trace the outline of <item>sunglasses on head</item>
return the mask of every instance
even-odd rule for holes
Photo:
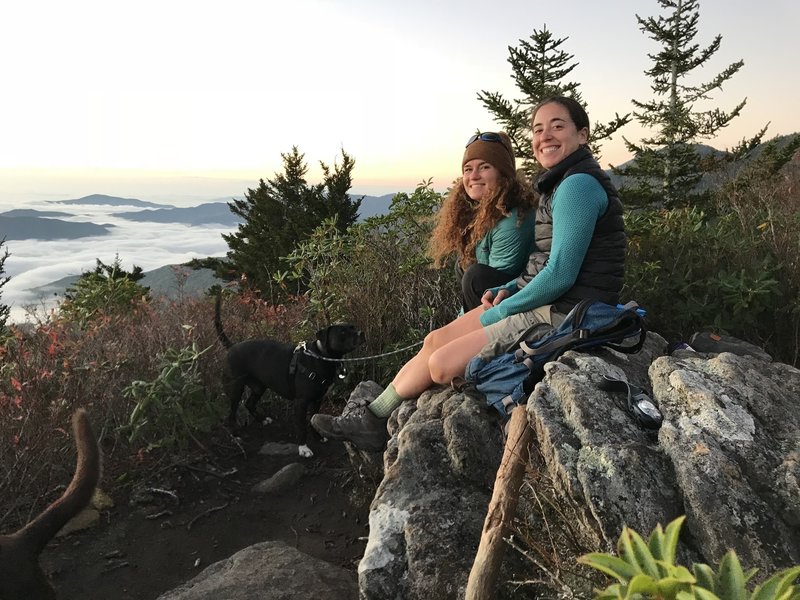
[[[471,136],[468,140],[465,147],[467,147],[479,140],[481,141],[499,143],[504,147],[508,153],[514,155],[509,148],[508,148],[499,134],[492,132],[487,132],[483,133],[479,133]]]
[[[468,140],[465,147],[470,145],[478,140],[482,141],[503,143],[502,139],[497,133],[489,132],[484,133],[479,133],[471,136]]]

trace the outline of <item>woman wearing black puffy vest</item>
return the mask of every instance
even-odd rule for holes
[[[447,325],[428,334],[420,351],[404,365],[384,391],[363,410],[336,417],[315,414],[311,422],[321,434],[337,439],[346,439],[365,450],[380,450],[387,440],[386,423],[388,416],[406,399],[415,398],[434,383],[449,384],[455,376],[463,376],[468,363],[476,354],[486,359],[516,348],[529,332],[543,323],[557,326],[572,307],[583,298],[597,299],[610,304],[618,303],[624,275],[625,237],[621,204],[615,189],[588,149],[589,119],[584,109],[573,99],[555,95],[544,100],[532,112],[532,150],[543,170],[534,185],[542,196],[536,213],[535,248],[522,275],[504,285],[486,291],[481,298],[482,304]]]

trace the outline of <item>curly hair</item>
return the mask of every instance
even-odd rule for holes
[[[528,212],[536,208],[538,201],[531,187],[521,176],[511,179],[501,176],[497,189],[490,190],[486,198],[477,203],[468,197],[461,178],[456,179],[436,217],[436,223],[429,244],[429,254],[437,268],[442,266],[450,256],[455,255],[459,265],[464,269],[476,262],[476,246],[497,223],[509,214],[513,208],[517,208],[518,224]]]

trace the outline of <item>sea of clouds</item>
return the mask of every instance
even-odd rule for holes
[[[11,308],[11,321],[18,322],[29,320],[29,312],[34,307],[40,314],[54,304],[57,299],[36,293],[32,289],[71,275],[77,275],[95,268],[97,259],[108,265],[118,256],[123,268],[129,270],[136,265],[147,271],[167,265],[183,263],[195,258],[225,255],[228,248],[221,234],[233,231],[234,227],[214,226],[192,226],[175,223],[158,223],[136,222],[112,216],[112,213],[128,212],[141,209],[136,207],[88,205],[68,205],[44,202],[25,203],[24,208],[45,211],[59,211],[70,215],[57,217],[63,220],[115,225],[107,235],[66,240],[7,240],[5,245],[10,255],[4,263],[5,276],[12,278],[0,291],[0,300]],[[0,205],[0,212],[23,207],[4,204]]]

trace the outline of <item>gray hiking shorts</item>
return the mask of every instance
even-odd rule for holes
[[[517,349],[521,341],[535,337],[540,329],[540,336],[549,331],[551,327],[556,327],[562,323],[566,315],[557,311],[553,305],[546,305],[525,312],[512,315],[496,323],[489,325],[484,328],[489,341],[481,350],[478,356],[485,360],[489,360],[498,355]]]

